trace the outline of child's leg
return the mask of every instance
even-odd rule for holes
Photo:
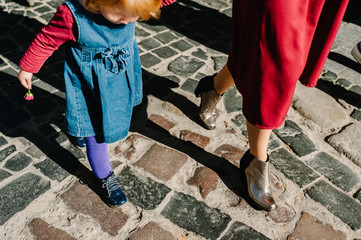
[[[128,200],[122,191],[119,183],[114,173],[110,163],[107,147],[107,145],[101,138],[94,136],[90,137],[86,137],[87,153],[88,159],[93,171],[97,178],[101,179],[102,188],[106,189],[107,193],[108,203],[111,207],[117,207],[123,204]]]
[[[111,174],[113,170],[110,163],[107,147],[107,144],[103,142],[101,138],[93,136],[91,137],[86,137],[87,153],[88,159],[93,171],[95,174],[97,178],[101,179],[105,178]]]

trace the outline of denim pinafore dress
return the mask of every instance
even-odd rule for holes
[[[66,50],[66,56],[64,72],[65,87],[67,96],[65,118],[67,132],[71,135],[80,137],[95,136],[104,137],[105,143],[112,143],[125,137],[129,130],[133,107],[142,101],[142,90],[141,67],[138,48],[135,36],[135,23],[123,24],[113,24],[100,15],[95,15],[87,12],[77,0],[69,0],[65,2],[72,13],[78,28],[78,41],[68,43]]]

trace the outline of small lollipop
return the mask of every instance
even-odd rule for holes
[[[29,101],[34,99],[34,96],[30,89],[28,89],[28,91],[24,97],[25,100]]]

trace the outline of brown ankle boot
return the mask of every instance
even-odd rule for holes
[[[194,94],[195,92],[196,97],[201,97],[201,103],[199,109],[199,116],[202,122],[203,122],[207,129],[214,129],[216,126],[216,121],[217,117],[216,112],[216,106],[222,96],[217,93],[214,88],[214,77],[215,75],[211,76],[208,76],[201,79],[198,84],[196,88]]]
[[[245,170],[245,174],[246,178],[249,197],[261,208],[267,211],[272,211],[276,209],[276,206],[274,198],[271,193],[269,181],[268,176],[268,169],[269,159],[265,162],[258,159],[249,153],[253,158],[248,166]]]

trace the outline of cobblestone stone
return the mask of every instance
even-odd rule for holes
[[[183,52],[193,47],[192,46],[192,45],[186,41],[184,40],[180,40],[171,44],[172,47],[177,49],[182,52]]]
[[[317,182],[313,187],[307,190],[307,194],[313,199],[321,204],[325,207],[336,216],[340,218],[344,222],[352,228],[356,230],[361,228],[361,204],[357,203],[356,201],[345,194],[337,190],[327,183],[322,180]],[[325,193],[328,193],[326,198]],[[349,210],[352,209],[352,211]]]
[[[241,111],[243,102],[242,98],[238,93],[236,88],[234,87],[233,87],[226,91],[226,92],[223,97],[224,106],[225,106],[227,113],[236,112]]]
[[[251,239],[266,240],[270,238],[268,238],[262,234],[256,231],[250,227],[240,222],[236,222],[232,224],[230,230],[220,239],[223,240],[230,240],[237,239],[242,240]]]
[[[93,219],[100,225],[102,230],[112,236],[116,236],[119,230],[124,226],[127,221],[129,217],[119,208],[110,208],[100,199],[98,195],[86,186],[76,182],[72,187],[60,196],[60,197],[68,207],[77,213],[85,214],[89,216]]]
[[[309,139],[307,135],[305,135],[300,127],[294,122],[290,120],[286,120],[284,126],[281,128],[274,131],[276,135],[284,141],[297,155],[301,157],[313,152],[317,150],[317,149],[313,142]]]
[[[170,180],[179,170],[187,161],[187,156],[182,153],[176,151],[172,149],[168,148],[156,144],[153,145],[141,159],[134,164],[136,166],[144,169],[159,179],[166,181]]]
[[[280,224],[285,224],[291,221],[292,221],[295,216],[296,215],[294,210],[289,206],[285,204],[279,204],[274,212],[268,213],[267,212],[267,217],[269,217],[273,221]]]
[[[17,172],[22,170],[26,168],[32,161],[32,159],[28,156],[25,154],[21,152],[18,153],[6,161],[4,167],[12,171],[16,171]]]
[[[210,192],[216,189],[219,178],[217,174],[209,168],[202,166],[203,167],[198,167],[195,171],[193,176],[191,178],[187,180],[187,184],[198,187],[203,198],[206,198],[209,193]]]
[[[142,228],[139,229],[132,234],[129,238],[129,240],[148,240],[152,239],[157,240],[177,240],[177,239],[173,234],[166,230],[160,227],[157,223],[153,222],[149,222],[147,225]]]
[[[315,180],[319,177],[315,172],[301,161],[295,157],[284,148],[281,148],[274,151],[270,154],[270,160],[273,165],[287,177],[293,181],[301,187],[303,187],[309,184]]]
[[[329,225],[322,222],[311,215],[309,213],[305,212],[298,221],[296,225],[295,231],[290,235],[288,237],[289,240],[308,239],[329,239],[346,240],[347,236],[343,233],[341,231],[337,231],[334,229]]]
[[[188,79],[182,84],[181,89],[188,92],[192,94],[194,94],[194,92],[198,84],[198,81],[192,79]]]
[[[157,49],[152,51],[154,53],[159,57],[163,59],[166,59],[174,56],[178,53],[172,49],[171,48],[166,46],[167,47],[161,47]]]
[[[0,182],[5,179],[11,176],[12,174],[4,170],[0,169]]]
[[[45,159],[45,160],[34,165],[37,168],[46,176],[50,178],[52,180],[56,180],[59,182],[63,181],[66,177],[70,175],[70,174],[55,162],[49,158]]]
[[[147,54],[141,55],[140,58],[143,63],[144,61],[143,65],[146,67],[151,67],[161,62],[161,60],[157,57],[152,54],[148,53]]]
[[[301,114],[306,118],[311,120],[324,129],[328,130],[342,127],[349,122],[348,115],[345,109],[339,104],[332,97],[320,90],[316,88],[308,88],[299,84],[296,89],[294,97],[293,107]]]
[[[182,56],[177,58],[168,65],[168,69],[175,74],[184,77],[188,78],[204,65],[205,63],[194,58],[186,56]]]
[[[15,145],[12,145],[0,151],[0,162],[4,161],[6,158],[17,150]]]
[[[361,121],[361,111],[360,111],[356,109],[355,108],[351,115],[351,117],[352,117],[357,120],[360,121]]]
[[[189,141],[198,146],[202,148],[205,148],[208,144],[210,142],[210,138],[194,132],[187,130],[181,130],[180,132],[180,136],[179,138],[185,141]]]
[[[228,160],[234,165],[238,167],[239,167],[240,163],[240,160],[245,153],[246,152],[238,148],[228,144],[224,144],[217,148],[214,153]]]
[[[118,178],[123,189],[129,201],[138,206],[146,210],[153,210],[163,201],[165,197],[170,191],[168,187],[149,178],[139,177],[134,174],[129,168],[125,168],[120,174]]]
[[[306,161],[306,163],[320,173],[328,178],[332,182],[339,187],[348,192],[360,184],[360,179],[352,170],[331,156],[324,152],[320,152],[312,158]]]
[[[58,229],[50,225],[42,219],[40,218],[33,218],[28,225],[29,229],[33,236],[35,240],[56,240],[60,239],[65,240],[76,240],[76,238],[70,235],[66,232],[60,229]]]
[[[34,200],[46,191],[50,189],[50,183],[38,176],[31,173],[26,173],[8,184],[4,187],[0,189],[0,209],[2,214],[0,216],[0,225],[2,225],[10,218],[17,213],[24,209]]]
[[[181,227],[200,235],[206,238],[215,239],[224,231],[231,219],[228,215],[222,213],[217,209],[211,208],[204,203],[196,200],[194,197],[180,193],[175,193],[172,197],[170,201],[165,208],[161,212],[162,215]]]
[[[175,123],[172,122],[161,116],[156,114],[152,114],[149,119],[150,120],[160,126],[168,131],[175,126]]]
[[[349,125],[343,129],[338,133],[328,138],[327,141],[332,146],[341,153],[342,153],[351,158],[354,162],[356,164],[361,167],[361,148],[358,146],[361,146],[361,123],[354,123]]]

